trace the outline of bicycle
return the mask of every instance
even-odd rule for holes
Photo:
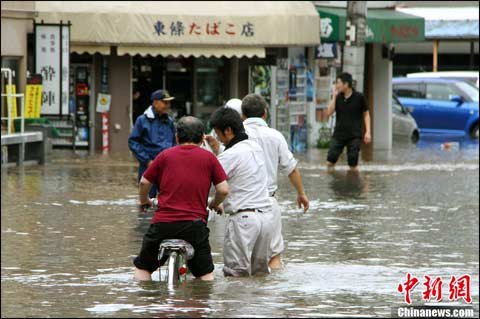
[[[187,262],[193,258],[195,252],[193,246],[185,240],[177,239],[166,239],[161,242],[157,259],[159,263],[159,274],[160,282],[162,279],[161,272],[161,268],[166,262],[167,266],[167,284],[170,288],[179,283],[184,283],[187,279],[187,273],[188,271]],[[151,199],[152,205],[144,205],[140,208],[146,213],[157,208],[158,204],[157,199]]]
[[[168,239],[161,242],[158,255],[159,267],[159,273],[161,271],[161,267],[165,264],[165,259],[168,259],[167,266],[167,285],[170,287],[186,281],[188,269],[187,264],[188,260],[192,259],[194,255],[194,249],[192,245],[185,241],[180,239]],[[161,272],[159,278],[161,279]]]

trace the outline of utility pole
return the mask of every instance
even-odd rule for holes
[[[355,87],[357,91],[364,92],[365,50],[366,29],[367,25],[366,21],[367,11],[367,1],[348,1],[347,8],[347,17],[346,38],[344,52],[344,63],[343,70],[351,74],[356,83]]]

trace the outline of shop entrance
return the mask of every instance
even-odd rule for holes
[[[150,96],[155,90],[162,89],[167,89],[171,96],[175,97],[171,104],[171,113],[175,120],[187,114],[189,110],[191,111],[193,91],[193,58],[175,58],[153,57],[145,57],[135,56],[133,59],[133,73],[132,77],[133,85],[133,92],[132,96],[133,100],[132,115],[133,124],[138,116],[142,114],[151,105]]]
[[[228,96],[228,77],[226,73],[228,66],[228,60],[221,58],[196,58],[190,57],[186,58],[180,57],[176,58],[170,57],[148,57],[134,56],[133,61],[133,76],[132,113],[133,124],[138,116],[142,114],[151,103],[150,98],[152,92],[158,89],[165,89],[175,98],[171,105],[171,113],[175,120],[186,115],[191,115],[201,118],[206,124],[213,110],[225,103]]]
[[[179,58],[177,59],[166,59],[166,88],[175,99],[171,101],[172,112],[176,120],[183,116],[192,114],[193,94],[193,58]]]

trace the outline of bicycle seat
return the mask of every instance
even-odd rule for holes
[[[160,245],[160,250],[164,249],[165,250],[180,250],[185,252],[186,254],[187,260],[189,260],[193,258],[194,254],[194,250],[193,246],[189,243],[183,240],[179,239],[166,239],[168,240],[163,240]]]

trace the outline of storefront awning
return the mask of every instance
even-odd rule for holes
[[[196,47],[192,46],[190,47],[186,46],[178,47],[157,47],[123,46],[119,46],[117,50],[117,55],[123,55],[128,54],[133,56],[138,54],[142,56],[150,55],[153,56],[157,56],[188,57],[214,57],[219,58],[223,56],[228,58],[235,57],[246,57],[251,58],[255,56],[259,58],[265,58],[265,48],[259,47]]]
[[[367,15],[367,21],[366,42],[373,43],[393,43],[404,42],[423,41],[425,38],[424,32],[425,26],[424,18],[388,9],[369,9]],[[321,19],[321,39],[328,42],[345,41],[346,21],[347,12],[345,8],[316,7]]]
[[[109,55],[110,53],[110,47],[108,46],[103,46],[83,45],[72,45],[70,48],[70,52],[74,52],[80,54],[86,53],[91,54],[99,53],[103,55]]]
[[[423,7],[419,8],[398,8],[397,10],[407,14],[413,14],[425,18],[425,36],[427,40],[434,39],[452,39],[457,40],[461,39],[474,40],[478,41],[479,35],[479,14],[478,7],[448,7],[426,8]]]
[[[186,54],[193,54],[180,47],[210,47],[215,48],[213,55],[221,54],[219,48],[223,48],[225,56],[253,55],[261,54],[258,48],[296,46],[314,46],[320,44],[320,20],[314,5],[308,1],[288,1],[282,2],[260,1],[241,1],[237,2],[221,1],[126,1],[120,2],[98,1],[36,1],[37,23],[42,20],[47,23],[71,22],[71,44],[117,46],[119,50],[130,54],[127,49],[133,47],[154,47],[149,54],[155,53],[161,47],[178,48]],[[245,47],[252,47],[249,52],[245,51]],[[146,52],[144,48],[139,53]],[[233,52],[238,49],[238,53]]]

